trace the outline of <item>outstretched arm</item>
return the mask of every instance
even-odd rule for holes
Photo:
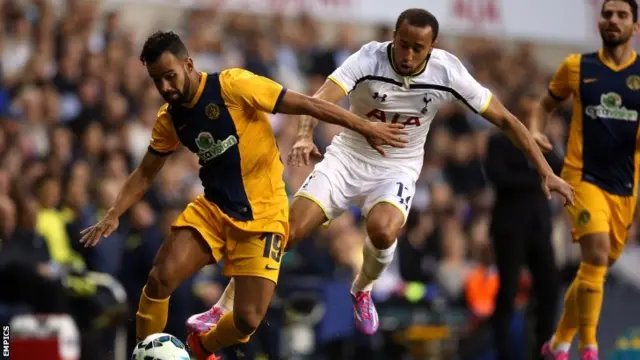
[[[119,224],[119,217],[142,198],[151,185],[154,179],[165,163],[167,158],[179,145],[179,140],[164,106],[158,113],[158,117],[153,129],[151,142],[147,152],[138,166],[129,176],[119,193],[115,201],[108,210],[105,216],[96,224],[82,231],[82,237],[80,241],[85,247],[97,245],[102,239],[107,237],[116,230]]]
[[[541,177],[544,192],[549,198],[551,190],[560,193],[565,199],[567,203],[573,203],[573,189],[565,182],[554,174],[528,129],[493,96],[490,91],[477,82],[457,58],[452,58],[447,69],[449,82],[456,98],[463,101],[466,105],[502,130],[517,147],[521,149],[534,165]]]
[[[573,203],[573,189],[565,182],[556,176],[527,128],[512,114],[493,96],[488,107],[482,114],[483,117],[501,129],[509,137],[512,142],[524,152],[536,168],[542,179],[543,189],[549,198],[552,191],[560,193],[565,199],[566,203]]]
[[[527,128],[493,96],[488,107],[482,114],[483,117],[501,129],[509,138],[513,143],[525,153],[535,166],[541,176],[546,177],[553,175],[553,171],[547,162]]]
[[[265,112],[290,114],[295,115],[307,115],[328,123],[340,125],[360,133],[367,138],[368,142],[378,151],[384,155],[383,145],[390,145],[396,147],[406,147],[405,133],[402,129],[402,125],[377,122],[370,122],[332,103],[316,97],[310,97],[285,88],[281,85],[267,78],[256,75],[246,70],[240,69],[225,70],[220,75],[223,97],[227,99],[230,105],[245,109],[249,107]]]
[[[137,203],[148,190],[153,182],[156,176],[164,165],[168,157],[164,154],[160,154],[148,149],[140,164],[129,176],[125,182],[116,199],[107,212],[108,216],[112,216],[118,218],[132,206]]]
[[[167,157],[148,151],[145,155],[140,165],[130,174],[122,188],[118,194],[115,201],[108,210],[103,219],[96,224],[86,229],[81,232],[82,237],[80,241],[85,247],[97,245],[102,239],[111,235],[119,226],[119,217],[142,198],[151,185],[156,175],[164,165]]]
[[[325,82],[312,97],[332,103],[337,103],[345,97],[345,91],[334,81],[329,78]],[[313,135],[313,131],[318,121],[315,117],[308,116],[303,116],[298,126],[297,138],[311,138]]]
[[[328,123],[339,125],[355,131],[365,136],[371,145],[384,156],[385,153],[381,145],[390,145],[396,147],[405,147],[408,141],[405,139],[406,134],[401,124],[389,124],[378,122],[371,122],[360,117],[346,110],[339,106],[316,97],[311,97],[289,90],[284,95],[277,111],[283,113],[297,115],[307,115]]]
[[[180,142],[176,133],[170,116],[167,111],[167,106],[163,106],[159,111],[157,116],[157,120],[152,131],[151,141],[146,154],[141,162],[129,177],[118,195],[116,200],[108,211],[112,216],[119,217],[139,200],[144,195],[151,185],[155,177],[164,165],[168,156],[178,148]]]

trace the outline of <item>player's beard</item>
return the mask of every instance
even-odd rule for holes
[[[191,94],[189,93],[191,86],[191,81],[188,74],[186,70],[183,69],[183,73],[184,83],[181,93],[182,100],[185,102],[187,101],[186,96],[186,94],[190,94],[189,98],[193,98],[191,97],[196,95],[195,94]]]
[[[191,82],[186,71],[183,69],[184,84],[181,90],[172,91],[168,93],[163,94],[164,99],[170,104],[175,105],[180,105],[188,102],[189,97],[184,94],[189,94]]]
[[[607,29],[602,29],[601,27],[600,32],[601,38],[603,43],[603,47],[608,48],[614,48],[629,42],[632,36],[632,33],[626,33],[621,30],[617,33],[607,33]]]

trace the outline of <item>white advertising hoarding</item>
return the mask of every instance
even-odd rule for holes
[[[279,13],[291,16],[305,12],[319,19],[345,22],[393,24],[400,12],[408,8],[417,7],[425,8],[438,17],[443,31],[449,34],[471,34],[520,39],[529,39],[542,42],[581,45],[592,45],[599,42],[599,38],[596,25],[602,0],[413,0],[216,0],[112,0],[106,2],[112,4],[130,3],[169,6],[192,7],[219,7],[226,10],[273,14]]]

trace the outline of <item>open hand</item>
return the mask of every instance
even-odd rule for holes
[[[565,206],[569,205],[573,205],[575,192],[574,188],[561,178],[554,174],[544,177],[543,176],[542,186],[547,198],[551,198],[551,193],[555,192],[561,195],[565,200]]]
[[[310,157],[312,155],[318,157],[322,156],[317,147],[313,142],[313,139],[310,137],[302,137],[297,139],[293,146],[288,155],[287,163],[289,166],[298,167],[304,165],[309,165]]]
[[[92,226],[81,231],[82,239],[81,237],[80,243],[82,243],[87,247],[92,247],[97,245],[102,239],[107,237],[113,233],[117,229],[119,225],[119,221],[117,216],[112,215],[108,212],[106,216],[96,224]]]
[[[407,137],[407,132],[403,130],[405,125],[399,124],[391,124],[380,122],[371,122],[368,130],[365,136],[369,144],[382,155],[385,156],[385,152],[382,146],[384,145],[388,145],[399,148],[403,148],[407,146],[408,142]]]

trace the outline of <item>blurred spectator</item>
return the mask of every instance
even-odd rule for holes
[[[130,315],[135,312],[141,287],[171,223],[186,204],[203,190],[198,179],[198,159],[183,148],[170,157],[147,195],[120,219],[120,229],[93,249],[78,244],[79,231],[95,223],[114,200],[126,176],[144,157],[161,99],[138,58],[143,22],[125,28],[127,14],[116,8],[103,9],[94,2],[37,0],[32,3],[8,0],[0,5],[0,262],[0,277],[19,269],[21,283],[46,284],[38,288],[54,300],[60,290],[51,277],[57,270],[84,268],[118,277],[127,291]],[[458,104],[441,110],[434,121],[425,149],[424,169],[417,185],[413,208],[399,246],[399,254],[386,287],[400,289],[403,281],[435,285],[452,305],[466,306],[469,280],[475,274],[492,274],[492,256],[487,251],[489,213],[493,194],[482,167],[490,125]],[[198,68],[211,72],[238,65],[276,80],[296,91],[313,94],[331,72],[366,41],[390,41],[393,29],[385,25],[373,27],[365,39],[358,24],[323,24],[307,13],[294,18],[223,12],[218,8],[188,11],[171,8],[168,16],[178,27]],[[445,37],[444,31],[438,42],[460,56],[476,78],[512,108],[526,108],[532,105],[527,93],[543,89],[547,75],[535,61],[536,47],[526,43],[509,48],[491,39]],[[355,212],[335,221],[285,257],[284,277],[303,274],[330,281],[350,282],[353,271],[360,267],[363,232],[360,213]],[[179,335],[186,316],[216,302],[224,283],[214,266],[195,277],[193,290],[189,282],[174,297],[168,331]],[[279,114],[270,117],[284,161],[295,138],[297,119]],[[550,122],[548,132],[557,149],[563,149],[569,112],[564,110]],[[289,194],[298,189],[313,166],[285,169],[285,180]],[[322,152],[341,128],[321,123],[313,138]],[[560,244],[567,244],[569,236],[565,220],[554,207],[554,233]],[[37,307],[57,307],[58,300],[42,305],[27,290],[6,301],[23,301]],[[88,323],[91,316],[75,314],[79,323]]]

